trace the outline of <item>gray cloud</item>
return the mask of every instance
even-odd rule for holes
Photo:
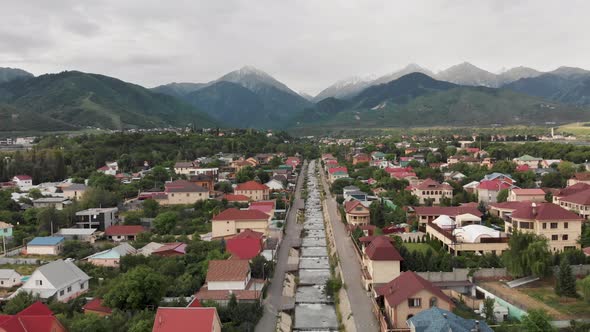
[[[586,15],[590,8],[588,1],[510,0],[487,1],[449,0],[430,1],[352,0],[312,0],[290,1],[265,0],[181,1],[131,0],[80,1],[5,0],[2,6],[3,18],[0,22],[0,66],[20,67],[38,74],[73,69],[101,73],[148,86],[153,86],[173,81],[208,81],[247,64],[263,69],[296,90],[315,93],[337,80],[352,75],[383,74],[399,69],[409,63],[417,63],[436,71],[463,61],[469,61],[487,70],[497,71],[505,67],[525,65],[544,70],[566,65],[590,68],[590,45],[585,34],[590,28]]]

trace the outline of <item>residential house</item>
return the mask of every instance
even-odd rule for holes
[[[353,200],[345,202],[344,207],[347,222],[352,225],[366,225],[370,223],[370,212],[369,208],[365,206],[358,200]]]
[[[509,193],[507,201],[526,201],[541,202],[545,202],[545,192],[541,189],[528,189],[512,188]]]
[[[190,176],[189,181],[206,189],[211,193],[214,191],[215,180],[213,176],[206,174],[200,174],[196,175]]]
[[[143,248],[138,249],[137,254],[140,255],[146,256],[151,256],[153,252],[163,246],[164,246],[164,244],[155,242],[151,242],[142,247]]]
[[[252,201],[265,200],[269,199],[270,188],[263,184],[259,183],[255,181],[249,181],[244,183],[238,184],[234,190],[234,194],[239,195],[243,195],[249,197]]]
[[[230,164],[235,170],[236,173],[247,167],[252,167],[252,164],[249,162],[245,160],[241,159],[233,161]]]
[[[328,168],[328,180],[331,184],[332,183],[338,179],[344,178],[348,178],[349,177],[347,168],[345,167],[330,167],[332,168]]]
[[[571,211],[567,210],[560,206],[552,203],[533,203],[521,206],[512,212],[510,220],[505,222],[505,232],[511,233],[517,230],[524,232],[531,232],[535,234],[543,236],[548,239],[549,245],[552,251],[561,251],[572,248],[580,248],[578,240],[581,235],[581,230],[583,218]]]
[[[463,225],[464,221],[460,220],[454,220],[445,216],[441,216],[434,221],[427,224],[426,229],[426,233],[442,242],[451,254],[456,255],[466,252],[479,254],[492,253],[499,255],[504,251],[508,249],[508,238],[507,234],[483,225],[470,223]]]
[[[35,237],[34,239],[27,243],[26,250],[26,254],[29,255],[35,254],[40,255],[59,255],[63,249],[64,238],[60,236],[48,236],[46,237]]]
[[[74,183],[72,183],[66,186],[62,186],[61,189],[65,198],[72,200],[77,200],[81,199],[87,188],[86,185],[82,184]]]
[[[486,167],[489,169],[490,169],[494,166],[497,161],[496,158],[492,158],[486,157],[488,158],[484,158],[480,165],[483,167],[485,166]]]
[[[453,188],[449,184],[445,183],[440,183],[431,179],[427,179],[419,184],[414,186],[410,185],[409,188],[413,195],[417,196],[420,204],[425,204],[428,200],[432,201],[432,204],[439,204],[442,198],[449,198],[449,199],[453,197]]]
[[[384,236],[377,236],[365,247],[362,257],[362,276],[364,284],[366,290],[370,290],[381,286],[396,278],[400,275],[401,268],[400,265],[403,258],[391,242],[391,238]]]
[[[4,238],[1,240],[5,241],[8,238],[12,238],[13,234],[13,228],[14,226],[12,224],[1,221],[0,222],[0,237]]]
[[[568,186],[572,186],[579,183],[584,183],[590,185],[590,172],[578,172],[580,173],[576,173],[571,177],[573,178],[568,179],[567,184]]]
[[[270,200],[266,201],[261,201],[251,202],[248,208],[248,210],[257,210],[262,212],[272,217],[274,216],[276,209],[276,201],[274,200]]]
[[[63,237],[67,240],[76,240],[90,243],[94,243],[96,241],[97,233],[97,229],[93,228],[61,228],[55,235]]]
[[[12,182],[21,190],[25,190],[25,191],[31,188],[33,184],[32,179],[32,177],[28,175],[17,175],[12,178]]]
[[[273,178],[264,184],[271,190],[274,191],[280,191],[285,189],[282,181],[277,180]]]
[[[553,196],[553,202],[566,209],[574,211],[582,217],[586,219],[590,219],[590,185],[583,182],[579,182],[571,186],[569,186],[556,192]]]
[[[120,261],[121,258],[127,255],[133,255],[137,253],[137,250],[128,243],[124,242],[113,248],[102,251],[89,256],[85,258],[89,263],[97,266],[114,267],[119,267]]]
[[[155,317],[152,332],[222,332],[222,326],[216,307],[158,307]]]
[[[64,302],[71,300],[88,291],[88,282],[90,277],[80,269],[72,262],[66,261],[59,259],[37,268],[26,282],[15,292],[8,298],[12,298],[20,292],[27,292],[36,295],[45,300],[54,296],[57,301]]]
[[[112,313],[112,309],[108,307],[106,307],[103,303],[103,299],[99,298],[95,298],[85,304],[82,308],[84,314],[92,314],[97,315],[103,317],[110,316]]]
[[[451,299],[430,282],[411,271],[401,272],[401,275],[376,290],[377,297],[383,298],[385,316],[386,316],[390,327],[400,329],[407,328],[406,321],[422,311],[435,307],[450,311],[453,309],[454,305]]]
[[[184,205],[193,204],[200,201],[208,200],[210,190],[200,185],[184,180],[177,180],[175,181],[166,183],[164,192],[153,196],[154,199],[162,205]]]
[[[503,190],[509,190],[514,186],[510,183],[499,179],[495,179],[493,180],[482,180],[477,187],[478,201],[487,204],[496,203],[499,192]]]
[[[298,167],[301,163],[301,162],[300,158],[296,157],[288,157],[285,162],[285,164],[290,166],[294,169]]]
[[[436,206],[428,207],[419,207],[413,207],[416,216],[421,226],[425,226],[429,222],[431,222],[443,215],[449,216],[454,219],[460,215],[467,215],[465,214],[473,215],[480,218],[483,217],[483,213],[475,206],[458,206],[442,207]]]
[[[22,276],[17,272],[13,269],[0,269],[0,288],[11,288],[13,287],[21,284],[21,280]]]
[[[263,242],[264,234],[260,232],[256,232],[249,229],[247,229],[242,232],[231,238],[226,240],[226,250],[232,254],[232,258],[236,259],[245,260],[250,260],[257,256],[262,252],[263,246]]]
[[[52,311],[44,304],[38,301],[14,315],[0,315],[0,331],[11,332],[66,332],[66,329],[54,315]]]
[[[114,207],[112,208],[93,208],[76,212],[77,221],[76,223],[78,227],[83,228],[95,228],[100,231],[104,231],[112,225],[118,221],[118,208]]]
[[[371,159],[374,160],[379,160],[381,161],[386,159],[386,154],[380,151],[373,151],[371,154]]]
[[[368,163],[372,160],[371,159],[368,154],[362,153],[357,153],[359,154],[355,154],[352,159],[352,164],[355,165],[359,164],[360,163]]]
[[[247,229],[249,229],[266,234],[268,233],[268,225],[271,219],[271,216],[265,213],[255,209],[251,210],[240,210],[233,208],[229,208],[214,216],[212,220],[212,237],[215,238],[227,237],[235,235]]]
[[[520,156],[522,157],[514,158],[513,161],[518,165],[527,165],[532,169],[540,168],[539,167],[539,166],[543,159],[541,158],[534,157],[524,154],[526,155]]]
[[[164,257],[177,256],[181,256],[186,254],[186,249],[187,245],[185,243],[179,242],[175,242],[171,243],[167,243],[160,247],[152,251],[152,255],[160,256]]]
[[[445,182],[446,181],[457,181],[457,182],[461,181],[466,178],[466,177],[467,176],[462,173],[457,171],[453,171],[451,172],[446,172],[443,174]]]
[[[343,195],[345,200],[345,201],[356,200],[363,202],[367,202],[368,204],[368,194],[359,190],[357,191],[348,191]]]
[[[117,242],[126,241],[135,241],[140,233],[146,232],[146,230],[143,226],[137,225],[113,225],[106,229],[105,235],[109,240]]]
[[[531,204],[531,202],[513,201],[509,201],[505,202],[499,203],[494,203],[489,205],[489,214],[501,218],[505,220],[509,220],[511,215],[516,209],[527,206]]]
[[[471,332],[475,331],[480,332],[494,332],[483,320],[466,319],[459,316],[448,310],[445,310],[437,307],[433,307],[422,311],[408,319],[406,323],[410,330],[410,332],[428,332],[441,331],[464,332]]]
[[[222,199],[226,199],[229,203],[247,203],[251,200],[250,199],[249,197],[244,195],[228,194],[224,194],[222,197]]]
[[[71,204],[71,202],[68,198],[62,197],[44,197],[33,200],[33,206],[36,208],[53,208],[57,210],[63,210],[67,205]]]
[[[509,175],[501,173],[495,172],[490,174],[485,175],[482,181],[499,181],[507,183],[513,185],[517,182]]]
[[[254,302],[259,301],[262,297],[262,288],[264,284],[263,280],[252,279],[250,267],[248,260],[210,260],[207,271],[206,282],[194,296],[201,302],[208,300],[217,302],[222,305],[226,304],[234,294],[238,302]]]
[[[471,194],[475,194],[477,192],[477,188],[479,185],[479,181],[473,181],[463,185],[463,189],[467,192]]]

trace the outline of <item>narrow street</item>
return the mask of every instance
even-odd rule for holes
[[[345,226],[341,221],[340,217],[337,213],[337,202],[331,194],[329,188],[323,168],[321,170],[322,180],[326,194],[326,202],[329,217],[333,230],[340,263],[347,289],[346,289],[351,306],[357,331],[378,331],[379,329],[377,321],[372,311],[372,304],[369,293],[364,290],[361,279],[361,265],[357,258],[352,240],[347,234]]]
[[[301,169],[297,182],[295,190],[295,198],[292,206],[286,218],[286,233],[282,243],[276,256],[276,264],[274,274],[267,292],[267,296],[264,301],[264,312],[262,317],[258,323],[255,330],[257,332],[267,332],[276,330],[277,317],[282,301],[283,282],[287,268],[288,257],[289,251],[292,247],[292,243],[300,238],[300,230],[295,227],[298,208],[304,208],[304,203],[300,196],[300,193],[304,177],[303,173],[308,163],[305,161]]]

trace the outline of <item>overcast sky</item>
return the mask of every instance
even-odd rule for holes
[[[437,71],[465,60],[493,72],[514,66],[524,65],[543,70],[551,70],[561,65],[590,68],[590,19],[590,1],[498,0],[399,1],[387,0],[287,0],[209,0],[205,1],[117,0],[94,1],[66,0],[1,0],[2,17],[0,24],[0,67],[19,67],[36,74],[73,69],[104,74],[149,87],[170,82],[206,82],[245,65],[252,65],[269,73],[295,90],[314,94],[335,81],[353,75],[382,75],[396,70],[411,62]]]

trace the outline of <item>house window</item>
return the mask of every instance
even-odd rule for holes
[[[67,289],[67,291],[68,293],[72,291],[72,287],[70,285]]]
[[[187,192],[186,197],[190,197],[190,194],[188,193]]]
[[[436,307],[437,305],[437,299],[438,301],[437,297],[432,297],[430,300],[430,307],[433,308],[431,307]]]
[[[551,238],[552,241],[557,241],[558,239],[558,235],[552,235]]]
[[[4,285],[4,281],[0,281],[0,284],[3,285]]]
[[[43,285],[42,280],[36,280],[35,283],[36,286],[42,286]]]
[[[547,228],[547,223],[542,223],[542,228],[545,229]]]
[[[558,224],[556,223],[551,223],[550,225],[551,229],[557,229],[558,228]]]
[[[59,296],[63,296],[64,294],[64,290],[61,290],[59,294],[61,295]]]
[[[421,299],[419,298],[412,298],[408,299],[408,306],[412,308],[419,307],[421,307]]]
[[[568,229],[568,222],[565,222],[564,224],[564,228],[567,229]]]
[[[83,282],[81,283],[80,284],[80,289],[84,289],[85,287],[85,283]]]
[[[568,235],[566,234],[564,235],[562,235],[562,240],[565,240],[563,241],[568,240]]]

